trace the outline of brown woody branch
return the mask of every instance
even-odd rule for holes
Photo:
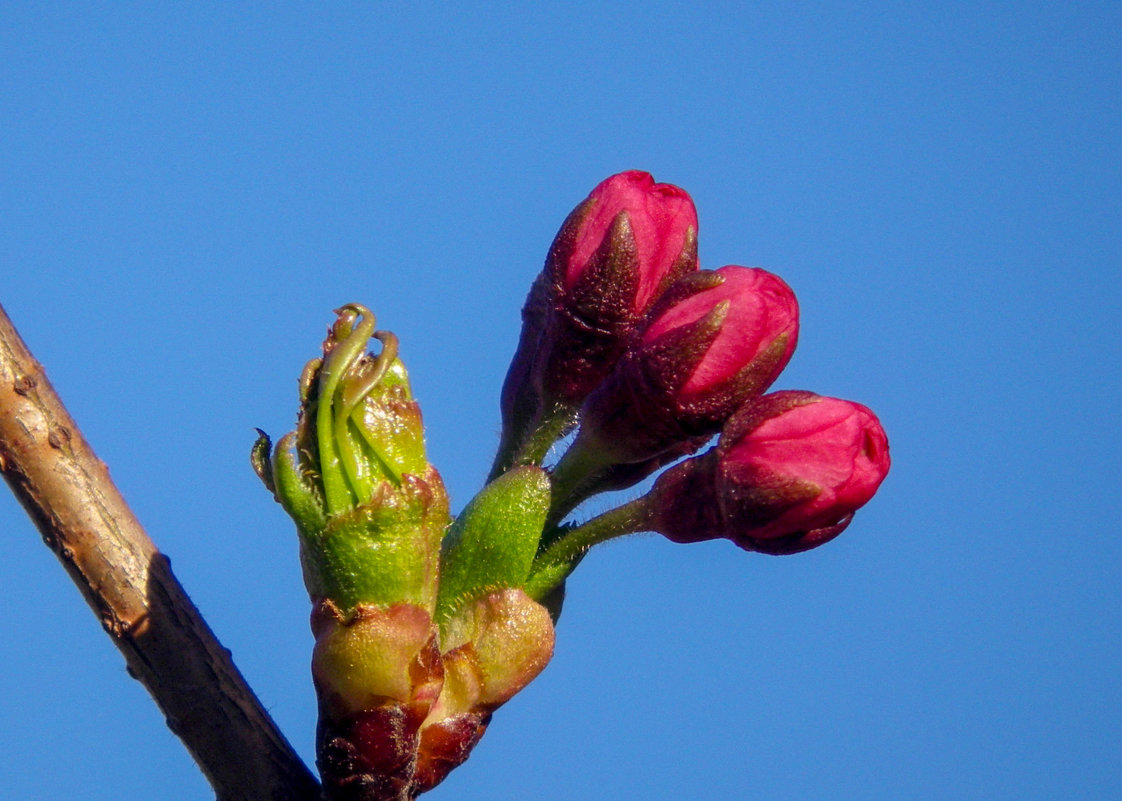
[[[219,801],[313,801],[320,798],[317,782],[274,724],[171,571],[169,560],[157,550],[109,477],[106,467],[94,454],[9,319],[0,306],[0,471],[125,658],[129,673],[145,685],[164,714],[169,728],[182,740],[214,788]]]

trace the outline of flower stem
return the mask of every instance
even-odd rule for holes
[[[599,449],[585,447],[582,438],[580,434],[551,472],[552,495],[551,510],[546,524],[559,522],[592,494],[588,490],[602,474],[609,465],[601,458]]]
[[[552,536],[547,535],[544,548],[535,559],[525,590],[532,598],[541,599],[560,584],[571,572],[591,547],[606,541],[649,529],[652,507],[648,496],[644,496],[604,513],[581,525],[573,527],[561,527],[554,529]]]
[[[521,464],[541,465],[552,447],[564,434],[575,421],[576,409],[566,404],[557,404],[544,414],[532,433],[522,445],[514,461],[514,465]]]

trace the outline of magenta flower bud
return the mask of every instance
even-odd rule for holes
[[[672,468],[658,480],[653,490],[653,527],[677,543],[725,537],[746,549],[772,554],[789,554],[813,548],[837,536],[850,522],[855,511],[869,501],[889,471],[890,461],[886,435],[875,415],[863,405],[801,391],[783,391],[762,397],[736,414],[726,426],[715,449]]]
[[[550,248],[544,267],[523,309],[523,331],[502,392],[503,438],[492,476],[507,469],[527,437],[543,426],[563,429],[581,402],[608,373],[625,348],[630,334],[657,297],[679,277],[697,269],[697,212],[687,192],[673,185],[656,183],[649,173],[629,170],[604,180],[567,217]],[[539,451],[553,443],[552,439],[532,450]],[[523,460],[535,462],[536,453]]]
[[[781,278],[762,269],[726,265],[715,271],[724,282],[670,304],[644,331],[641,338],[641,347],[653,351],[666,348],[676,332],[680,338],[704,329],[709,345],[685,366],[668,365],[663,383],[677,386],[678,400],[683,407],[718,405],[727,410],[728,402],[722,390],[739,381],[743,382],[749,369],[754,373],[749,380],[756,386],[770,384],[788,362],[795,348],[798,330],[798,306],[793,292]],[[710,335],[704,323],[715,317],[724,317],[720,323],[712,326]]]
[[[726,518],[746,526],[741,536],[750,536],[756,550],[802,551],[835,537],[848,524],[854,512],[871,499],[891,467],[887,437],[875,414],[862,404],[798,391],[785,391],[762,398],[731,421],[718,444],[717,486]]]
[[[650,174],[639,171],[627,171],[613,176],[600,183],[566,220],[552,246],[546,264],[546,270],[560,297],[570,300],[572,306],[621,318],[638,316],[650,305],[668,279],[696,267],[696,248],[697,215],[692,200],[684,190],[669,184],[656,184]],[[618,306],[600,306],[590,289],[616,289]],[[586,286],[601,281],[606,282],[603,287]],[[621,279],[626,286],[608,286]]]
[[[649,173],[629,170],[606,179],[567,218],[551,247],[544,270],[552,301],[544,337],[549,357],[541,363],[540,379],[547,394],[564,400],[578,402],[604,377],[621,353],[628,335],[657,296],[680,276],[697,269],[696,245],[697,213],[687,192],[670,184],[656,184]]]
[[[694,450],[719,430],[726,420],[745,402],[766,390],[790,360],[798,337],[798,306],[792,290],[778,277],[762,269],[727,265],[714,272],[704,271],[683,277],[662,296],[652,310],[650,322],[641,330],[611,376],[592,393],[582,410],[582,436],[589,440],[582,447],[599,449],[613,463],[632,463],[653,457],[684,442],[695,441]]]

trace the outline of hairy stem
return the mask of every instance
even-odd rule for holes
[[[649,496],[644,496],[604,513],[579,526],[561,526],[547,531],[541,550],[535,559],[530,576],[525,585],[525,590],[530,597],[540,600],[559,586],[592,547],[612,539],[650,529],[652,509]]]
[[[576,418],[576,409],[572,406],[557,404],[544,414],[531,434],[523,444],[513,463],[518,464],[541,465],[556,442],[563,437],[567,430],[571,428]]]
[[[576,440],[565,453],[551,472],[552,492],[551,508],[547,520],[547,526],[558,523],[592,494],[587,490],[609,465],[603,460],[598,449],[585,447],[583,437],[579,435]]]

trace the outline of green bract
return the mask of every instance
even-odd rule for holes
[[[530,573],[550,504],[550,481],[545,471],[538,467],[524,466],[509,471],[485,487],[462,512],[450,529],[444,543],[437,613],[437,619],[443,624],[464,605],[494,590],[522,587]]]

